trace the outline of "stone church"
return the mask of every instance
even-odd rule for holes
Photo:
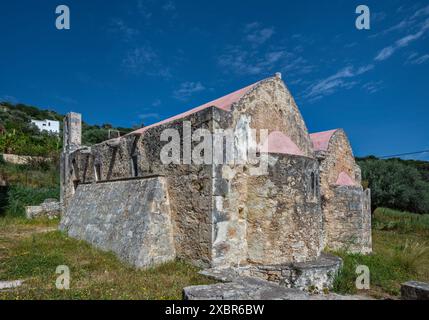
[[[112,251],[125,261],[137,267],[147,267],[178,258],[205,268],[244,268],[261,271],[269,279],[267,266],[282,266],[319,261],[323,256],[322,252],[330,249],[366,253],[371,252],[371,232],[370,191],[362,189],[360,169],[355,161],[350,144],[344,131],[340,129],[310,134],[295,101],[279,74],[268,78],[178,115],[114,139],[90,146],[81,146],[81,115],[69,112],[64,121],[64,146],[61,169],[61,192],[63,211],[60,227],[72,237],[85,240],[104,250]],[[211,153],[209,160],[219,156],[221,161],[176,161],[165,163],[161,155],[174,136],[165,139],[166,132],[176,132],[180,139],[177,146],[182,160],[197,148],[201,138],[201,129],[208,133],[232,132],[232,143],[221,141],[221,150],[203,150],[204,160]],[[266,167],[264,171],[246,154],[251,150]],[[243,161],[223,161],[228,150]]]

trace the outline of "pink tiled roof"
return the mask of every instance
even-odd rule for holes
[[[237,102],[248,92],[259,83],[258,82],[253,84],[236,91],[217,99],[204,104],[200,106],[161,121],[151,125],[142,128],[135,131],[131,132],[131,134],[143,134],[146,130],[175,120],[180,119],[197,112],[213,106],[225,111],[231,111],[232,104]]]
[[[327,151],[329,144],[329,142],[332,136],[338,129],[333,129],[335,130],[332,130],[321,132],[310,134],[310,138],[313,144],[313,147],[315,151]]]
[[[275,153],[288,154],[299,155],[303,156],[303,153],[295,143],[286,135],[279,131],[272,131],[268,136],[264,143],[262,145],[260,149],[261,152]]]
[[[341,172],[339,175],[337,180],[335,184],[337,185],[348,186],[354,186],[355,184],[355,183],[351,177],[345,172]]]

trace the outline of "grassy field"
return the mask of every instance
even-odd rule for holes
[[[429,282],[429,215],[420,215],[383,208],[379,208],[374,211],[373,222],[373,254],[367,256],[358,254],[347,254],[343,252],[335,252],[344,259],[344,267],[335,283],[334,292],[354,294],[352,293],[366,294],[378,298],[396,298],[400,295],[400,283],[410,280],[417,280]],[[370,273],[370,290],[358,292],[355,287],[356,271],[356,265],[365,265],[369,267]]]
[[[21,218],[0,216],[0,280],[25,280],[24,285],[20,288],[5,292],[0,292],[0,299],[181,299],[182,288],[189,285],[208,284],[212,281],[198,274],[198,269],[185,263],[178,261],[147,270],[136,270],[119,261],[113,254],[100,251],[83,242],[70,239],[57,230],[58,221],[41,220],[29,221]],[[429,282],[429,215],[419,215],[380,208],[375,211],[373,219],[373,254],[367,256],[337,252],[344,260],[344,268],[336,280],[333,292],[351,294],[357,293],[379,298],[398,298],[401,283],[410,280],[417,280]],[[358,292],[355,288],[356,265],[366,265],[370,268],[371,290]],[[57,265],[68,265],[71,272],[70,290],[59,290],[54,286],[57,276],[55,272]]]
[[[0,221],[0,280],[26,280],[21,287],[5,292],[0,290],[0,299],[182,299],[182,288],[189,285],[205,284],[212,283],[208,279],[198,274],[198,269],[185,263],[179,261],[168,263],[158,267],[147,270],[136,270],[119,261],[113,254],[100,251],[81,241],[72,240],[56,230],[58,221],[41,220],[29,222],[19,218],[2,217]],[[70,269],[71,278],[70,283],[70,290],[58,290],[55,286],[55,281],[58,276],[55,272],[57,265],[67,265]]]

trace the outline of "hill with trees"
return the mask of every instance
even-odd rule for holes
[[[9,153],[21,155],[40,156],[52,156],[59,153],[62,147],[62,121],[65,116],[52,110],[45,110],[32,106],[21,104],[13,104],[6,102],[0,102],[0,153]],[[84,122],[82,124],[82,143],[85,145],[90,145],[102,142],[109,138],[109,130],[115,130],[119,131],[121,135],[125,134],[135,129],[119,127],[114,127],[109,124],[97,125],[90,125]],[[46,119],[60,121],[61,127],[60,135],[58,135],[39,130],[35,125],[31,123],[31,120],[44,120]]]

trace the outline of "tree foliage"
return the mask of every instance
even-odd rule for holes
[[[361,167],[363,183],[367,184],[371,191],[373,208],[380,207],[387,207],[395,209],[421,213],[429,213],[429,182],[422,173],[415,165],[403,160],[397,159],[381,160],[374,157],[364,159],[360,159],[358,162]]]

